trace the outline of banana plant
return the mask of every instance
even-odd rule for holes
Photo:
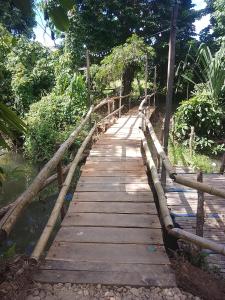
[[[192,65],[192,69],[195,74],[197,79],[198,79],[198,83],[193,81],[189,76],[185,75],[180,75],[185,79],[193,84],[197,87],[199,83],[203,85],[204,89],[209,97],[209,98],[218,103],[224,90],[225,86],[225,43],[223,43],[218,51],[213,55],[210,50],[209,47],[204,44],[201,44],[198,51],[196,60],[190,54],[188,59],[192,62],[188,65]],[[185,63],[185,68],[187,65]]]
[[[12,139],[16,137],[17,134],[20,134],[26,131],[26,124],[17,116],[15,112],[14,112],[9,108],[7,106],[0,102],[0,146],[3,148],[9,148],[8,143],[7,145],[6,139],[8,138]]]

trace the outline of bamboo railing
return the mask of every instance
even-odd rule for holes
[[[26,207],[40,191],[57,178],[56,175],[49,176],[57,167],[66,152],[72,145],[84,126],[90,119],[92,114],[104,105],[119,100],[120,107],[116,110],[114,112],[110,112],[110,116],[106,117],[109,118],[116,114],[121,112],[123,106],[121,106],[122,99],[130,96],[131,95],[119,96],[104,99],[95,106],[91,106],[85,117],[81,121],[80,123],[65,142],[58,149],[53,156],[44,166],[29,186],[6,210],[0,222],[0,241],[4,240],[8,237],[18,218]],[[71,168],[73,168],[73,162],[65,171],[66,174],[68,172],[67,178],[69,176]],[[64,188],[64,181],[62,189]],[[103,118],[104,121],[107,118]],[[81,156],[79,156],[80,161]]]
[[[209,249],[214,251],[220,254],[225,255],[225,245],[218,243],[196,235],[179,228],[174,228],[173,224],[167,204],[167,202],[164,191],[159,179],[157,169],[156,167],[144,133],[144,128],[142,128],[141,135],[143,148],[145,153],[147,165],[151,172],[152,180],[158,197],[160,213],[161,217],[166,229],[169,234],[182,239],[190,242],[204,249]],[[139,111],[142,118],[147,126],[152,140],[157,152],[160,156],[165,167],[171,178],[175,181],[182,184],[196,189],[205,192],[218,196],[225,198],[225,193],[223,190],[210,187],[200,182],[196,182],[191,180],[187,180],[180,175],[178,176],[175,171],[172,165],[166,155],[156,135],[152,125],[143,112],[143,109],[139,107]]]

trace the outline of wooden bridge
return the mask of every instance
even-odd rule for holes
[[[129,115],[118,119],[116,123],[103,135],[93,147],[84,167],[72,201],[58,233],[47,255],[45,264],[41,266],[41,271],[36,277],[39,281],[52,282],[99,283],[117,285],[128,285],[175,286],[175,280],[163,243],[161,226],[151,190],[149,186],[141,151],[140,118],[136,115]]]
[[[198,249],[207,249],[218,255],[225,255],[225,247],[221,240],[198,236],[189,228],[175,228],[169,208],[174,205],[168,196],[168,202],[157,171],[149,146],[148,139],[150,139],[161,163],[166,169],[172,184],[181,184],[186,187],[204,192],[225,199],[225,191],[221,188],[198,182],[177,172],[171,164],[160,143],[149,120],[151,107],[145,106],[150,97],[145,97],[139,107],[139,113],[129,113],[121,118],[122,102],[123,96],[105,99],[90,109],[79,125],[40,172],[28,188],[10,207],[0,222],[0,240],[7,237],[24,209],[41,190],[57,178],[57,175],[51,175],[54,169],[58,170],[58,180],[61,184],[61,188],[53,210],[38,242],[31,256],[32,260],[38,261],[46,248],[57,220],[63,208],[65,197],[69,189],[76,168],[97,127],[95,123],[83,142],[74,159],[66,169],[68,173],[64,181],[61,170],[61,161],[68,148],[72,145],[82,128],[90,120],[91,114],[104,105],[108,105],[108,115],[101,120],[107,120],[118,113],[119,118],[99,139],[93,146],[84,166],[71,203],[58,232],[34,279],[45,282],[97,283],[117,285],[154,286],[172,287],[176,285],[175,278],[163,243],[163,231],[167,234],[190,243],[197,245]],[[148,183],[147,170],[151,175],[152,186],[157,197],[153,198],[153,194]],[[184,203],[180,203],[181,212],[185,208]],[[115,103],[119,99],[118,109]],[[154,202],[157,201],[158,211]]]

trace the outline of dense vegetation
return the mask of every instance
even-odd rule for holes
[[[18,143],[26,156],[39,162],[47,160],[55,150],[57,145],[65,139],[87,110],[87,94],[85,76],[80,70],[85,64],[85,50],[90,49],[92,66],[91,68],[93,100],[96,101],[106,94],[105,89],[119,86],[122,82],[124,95],[134,91],[138,94],[142,94],[146,54],[148,58],[149,70],[149,78],[148,89],[152,88],[153,66],[157,65],[157,79],[158,91],[164,96],[166,91],[166,77],[169,31],[172,1],[126,1],[126,5],[120,1],[86,1],[73,0],[41,1],[25,0],[21,6],[21,1],[3,1],[0,5],[0,60],[1,146],[11,145],[7,141],[9,137],[14,143]],[[225,150],[223,133],[225,128],[224,105],[225,62],[224,58],[225,48],[222,37],[225,31],[224,0],[208,1],[206,9],[199,11],[195,10],[191,0],[182,0],[179,11],[176,50],[176,91],[174,99],[181,103],[176,112],[174,134],[178,142],[187,145],[191,126],[195,127],[195,150],[204,152],[211,155],[217,155]],[[35,12],[38,6],[51,30],[52,38],[62,37],[61,45],[53,51],[32,40],[35,23]],[[194,22],[203,15],[210,12],[211,20],[210,25],[200,33],[200,41],[195,38]],[[3,113],[7,108],[8,118],[4,119]]]

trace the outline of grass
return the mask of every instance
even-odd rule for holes
[[[219,171],[220,165],[219,161],[210,157],[206,155],[200,154],[193,151],[193,153],[191,156],[189,148],[188,148],[176,142],[173,143],[170,139],[169,146],[169,158],[172,164],[177,166],[181,166],[193,168],[195,170],[200,170],[206,173],[220,172]]]

